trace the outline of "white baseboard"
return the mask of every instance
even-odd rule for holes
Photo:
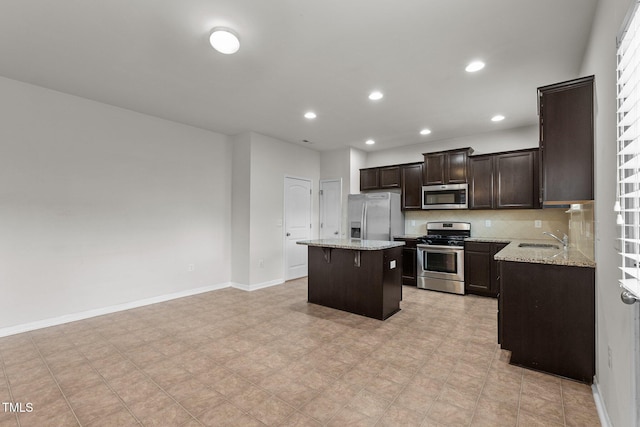
[[[282,284],[285,282],[283,278],[252,285],[248,285],[235,282],[231,282],[231,287],[246,291],[253,291],[273,286]]]
[[[154,297],[111,306],[81,312],[37,321],[9,327],[0,328],[0,337],[8,336],[30,331],[94,317],[140,307],[153,304],[203,293],[230,287],[232,283],[222,283],[220,284],[212,285]]]
[[[592,391],[594,399],[600,422],[603,427],[612,427],[612,425],[607,412],[606,407],[603,400],[599,389],[599,385],[595,376],[594,381],[592,387]]]

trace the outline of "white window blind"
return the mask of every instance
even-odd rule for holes
[[[636,297],[640,299],[640,134],[640,99],[640,15],[636,7],[629,19],[625,30],[618,39],[617,89],[618,93],[617,132],[617,191],[618,199],[614,208],[619,213],[617,221],[621,229],[621,265],[622,277],[619,284]]]

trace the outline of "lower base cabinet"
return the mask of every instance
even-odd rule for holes
[[[498,277],[498,267],[497,263],[494,259],[495,254],[504,248],[509,243],[487,242],[476,242],[465,242],[465,293],[493,297],[497,297],[499,292]]]
[[[511,363],[517,365],[577,380],[591,385],[595,372],[595,272],[594,268],[499,261],[500,277],[499,310],[498,319],[499,341],[502,348],[511,351]]]
[[[417,239],[401,237],[395,237],[394,241],[404,241],[406,245],[402,247],[402,285],[417,286]]]

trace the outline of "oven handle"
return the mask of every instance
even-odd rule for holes
[[[459,247],[440,245],[417,244],[417,248],[425,252],[446,252],[453,253],[460,252],[464,251],[464,247]]]

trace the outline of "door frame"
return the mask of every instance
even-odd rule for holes
[[[285,174],[283,178],[283,199],[282,232],[282,241],[283,263],[283,282],[290,280],[296,280],[294,279],[287,279],[288,273],[287,269],[288,261],[286,230],[287,226],[286,222],[287,194],[287,179],[293,179],[305,181],[309,183],[311,191],[309,201],[309,211],[310,225],[309,223],[310,240],[313,236],[313,230],[312,226],[313,220],[313,180],[310,178]]]
[[[323,200],[321,197],[320,191],[322,191],[322,184],[328,182],[338,182],[339,186],[339,206],[340,210],[339,233],[339,237],[342,238],[343,222],[343,203],[342,196],[343,198],[342,178],[335,178],[331,179],[323,179],[319,180],[318,201],[320,202],[318,203],[319,209],[318,208],[319,216],[318,237],[322,236],[322,228],[321,224],[323,224]]]

